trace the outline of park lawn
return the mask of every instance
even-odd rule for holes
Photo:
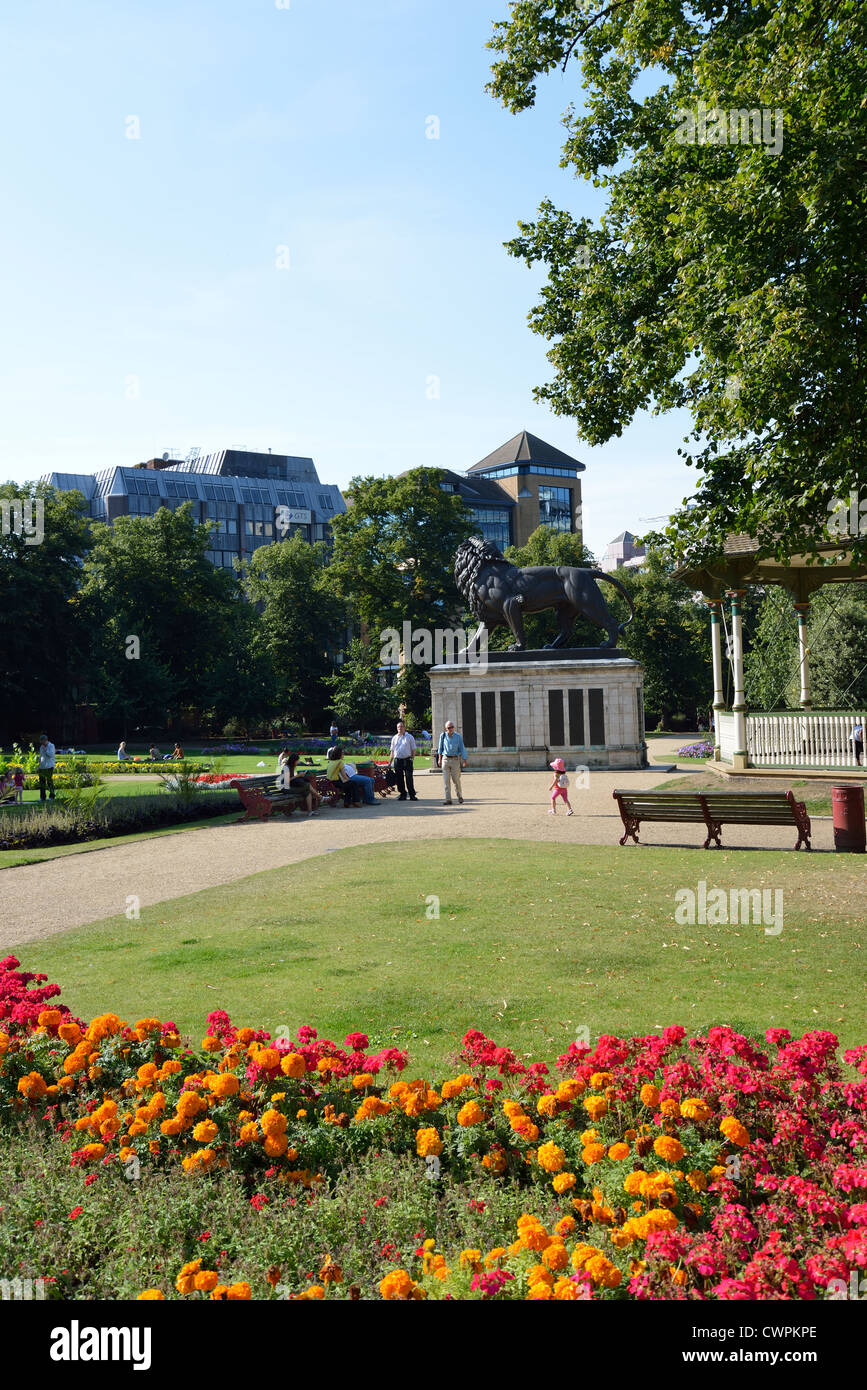
[[[691,1032],[721,1022],[757,1036],[768,1027],[833,1030],[847,1047],[867,1041],[862,961],[867,955],[867,932],[863,921],[864,865],[850,858],[762,851],[700,851],[669,848],[574,847],[483,839],[365,847],[340,851],[144,909],[136,923],[119,917],[15,948],[24,968],[45,972],[62,986],[62,1000],[85,1019],[109,1009],[130,1020],[158,1014],[198,1040],[209,1010],[224,1008],[237,1024],[294,1030],[305,1022],[339,1043],[349,1030],[364,1030],[378,1044],[409,1047],[416,1070],[438,1073],[468,1027],[479,1028],[524,1055],[550,1060],[586,1028],[591,1036],[652,1031],[679,1022]],[[780,935],[766,935],[762,925],[675,926],[675,891],[703,879],[711,886],[784,889],[784,925]],[[439,920],[427,917],[439,897]]]

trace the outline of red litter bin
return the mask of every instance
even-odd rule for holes
[[[841,784],[832,787],[833,830],[835,851],[841,852],[864,853],[867,846],[867,825],[865,825],[865,806],[863,785],[855,784]]]

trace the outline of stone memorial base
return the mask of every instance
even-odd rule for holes
[[[568,769],[634,769],[647,766],[643,698],[643,669],[639,662],[613,649],[565,649],[488,654],[487,664],[442,664],[430,669],[434,747],[449,718],[463,736],[471,768],[478,770],[543,770],[557,757],[562,757]]]

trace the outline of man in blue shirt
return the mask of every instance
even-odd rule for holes
[[[451,787],[453,783],[459,805],[463,803],[461,784],[461,769],[467,765],[466,751],[461,734],[457,732],[452,720],[446,722],[445,731],[441,734],[437,751],[443,775],[444,793],[444,805],[452,805]]]

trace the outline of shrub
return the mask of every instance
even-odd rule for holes
[[[0,850],[27,849],[81,842],[143,832],[165,826],[215,817],[240,808],[236,793],[213,792],[187,805],[179,804],[176,798],[153,796],[115,797],[89,807],[78,804],[67,805],[62,801],[42,803],[25,807],[14,814],[5,813],[0,823]]]

